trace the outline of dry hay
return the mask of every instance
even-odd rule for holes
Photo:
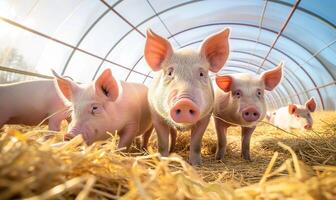
[[[179,134],[177,141],[176,152],[183,157],[174,154],[167,158],[162,158],[156,152],[155,137],[152,137],[149,153],[137,152],[126,154],[116,149],[117,138],[113,137],[108,141],[96,143],[88,147],[83,144],[81,137],[77,137],[73,140],[63,145],[53,145],[62,140],[62,133],[57,133],[44,143],[39,141],[46,129],[17,126],[9,126],[0,134],[0,199],[18,199],[22,198],[33,199],[201,199],[336,199],[336,112],[320,112],[314,114],[315,123],[313,131],[304,132],[300,131],[285,132],[265,123],[261,123],[254,133],[251,143],[252,162],[245,161],[240,158],[240,135],[238,127],[229,129],[227,154],[225,162],[213,160],[217,140],[211,123],[204,137],[202,150],[203,162],[202,167],[193,168],[183,160],[187,158],[189,138],[187,133]]]

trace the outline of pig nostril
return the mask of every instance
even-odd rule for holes
[[[258,113],[253,113],[254,116],[258,116]]]
[[[245,112],[244,115],[247,116],[250,114],[247,112]]]
[[[181,112],[180,108],[179,110],[178,108],[176,111],[176,114],[180,114]]]
[[[193,110],[189,110],[189,112],[192,116],[195,112]]]

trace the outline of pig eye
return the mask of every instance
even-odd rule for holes
[[[92,109],[91,113],[93,116],[98,109],[98,107],[97,106],[93,106]]]
[[[200,72],[200,76],[203,77],[204,76],[203,72]]]
[[[234,92],[234,96],[239,99],[242,95],[242,92],[240,90],[237,90]]]
[[[257,96],[260,97],[262,96],[262,92],[259,88],[257,91]]]
[[[298,118],[301,116],[297,115],[295,116]]]
[[[171,66],[168,70],[168,73],[167,73],[169,77],[172,77],[173,75],[174,70]]]
[[[93,104],[92,106],[91,104],[91,108],[90,112],[93,116],[94,115],[101,113],[102,109],[102,107],[101,106],[97,104]]]

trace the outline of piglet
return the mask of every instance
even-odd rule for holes
[[[241,73],[237,74],[218,76],[216,78],[217,87],[215,89],[214,121],[218,140],[216,155],[216,159],[224,160],[225,152],[227,143],[226,136],[228,127],[233,126],[241,126],[242,140],[242,157],[247,160],[250,160],[250,139],[252,134],[256,127],[257,123],[265,117],[266,111],[266,105],[264,96],[265,90],[270,91],[274,89],[280,82],[282,78],[283,64],[281,63],[276,68],[266,71],[259,76]]]
[[[48,122],[49,130],[55,131],[59,131],[62,120],[66,119],[68,115],[67,112],[67,107],[57,93],[52,80],[37,80],[33,81],[29,81],[0,85],[0,129],[5,124],[21,124],[33,126],[40,124],[43,120],[49,118],[44,122]]]
[[[106,131],[113,133],[116,131],[120,138],[118,148],[129,147],[135,137],[143,135],[143,148],[147,147],[148,140],[151,134],[153,128],[147,98],[147,87],[142,84],[130,83],[122,81],[118,81],[113,77],[110,69],[106,69],[102,73],[95,81],[89,84],[78,84],[71,80],[58,77],[55,82],[55,84],[60,94],[66,102],[71,102],[72,108],[72,120],[69,125],[68,132],[64,137],[67,139],[71,139],[77,135],[82,134],[84,140],[89,145],[98,140],[105,140],[110,136]]]
[[[201,164],[201,158],[200,154],[202,137],[207,127],[213,108],[214,93],[212,84],[208,74],[209,70],[213,72],[219,71],[226,61],[228,57],[229,51],[228,36],[229,38],[229,29],[225,29],[210,36],[204,40],[199,51],[185,50],[174,51],[168,40],[156,34],[150,30],[147,32],[147,36],[144,55],[148,64],[155,73],[154,78],[149,88],[148,98],[149,100],[153,122],[158,138],[158,150],[162,156],[168,156],[169,152],[169,133],[171,134],[178,130],[182,131],[191,129],[191,140],[189,160],[192,165],[197,165]],[[170,143],[174,143],[174,137]]]
[[[316,108],[316,103],[314,98],[310,98],[305,104],[306,105],[289,104],[288,106],[282,107],[272,113],[270,122],[272,123],[276,126],[285,130],[296,129],[308,130],[312,129],[313,124],[313,120],[310,112],[314,112]]]

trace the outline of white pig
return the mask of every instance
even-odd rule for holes
[[[218,141],[216,155],[216,159],[224,160],[227,142],[226,140],[227,128],[231,126],[241,126],[242,134],[242,157],[247,160],[250,160],[250,139],[252,134],[256,127],[257,123],[265,117],[266,111],[266,105],[264,95],[265,90],[271,91],[280,83],[282,76],[283,64],[281,63],[276,68],[266,71],[259,76],[241,73],[237,74],[218,76],[216,78],[217,88],[216,86],[215,93],[214,119]]]
[[[177,130],[191,130],[191,139],[189,160],[192,165],[197,165],[201,164],[201,154],[200,156],[202,138],[209,121],[213,108],[214,93],[212,84],[207,71],[216,72],[220,70],[228,58],[229,50],[228,38],[229,36],[229,29],[225,29],[210,36],[204,40],[199,51],[185,50],[174,51],[168,40],[156,34],[150,30],[147,33],[147,37],[144,55],[148,64],[155,73],[154,79],[149,88],[148,98],[150,105],[154,127],[158,137],[158,149],[162,156],[168,156],[169,152],[169,132]]]
[[[49,116],[50,118],[45,122],[48,122],[49,130],[55,131],[59,131],[62,120],[66,119],[68,115],[66,106],[58,95],[52,80],[38,80],[34,81],[27,81],[0,85],[0,129],[5,124],[12,124],[37,125]]]
[[[109,135],[106,131],[113,133],[116,131],[120,138],[118,146],[120,148],[130,146],[134,138],[141,135],[143,136],[143,148],[147,148],[147,143],[153,128],[147,98],[147,87],[142,84],[131,83],[115,80],[110,69],[106,69],[93,83],[87,84],[78,84],[71,80],[62,78],[57,78],[55,82],[60,94],[64,97],[64,101],[70,101],[72,105],[72,120],[69,126],[69,130],[65,137],[66,139],[70,139],[81,133],[87,144],[91,144],[96,141],[108,139]]]
[[[313,124],[313,120],[310,112],[314,112],[316,108],[316,103],[314,98],[310,98],[305,104],[306,105],[289,104],[288,106],[279,108],[279,109],[273,112],[272,118],[270,122],[274,124],[274,125],[286,130],[290,130],[291,128],[296,129],[310,130],[311,129]]]

